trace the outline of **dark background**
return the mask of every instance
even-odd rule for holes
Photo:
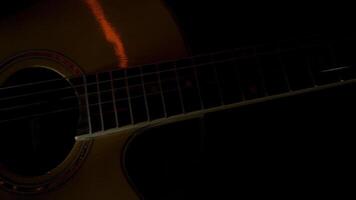
[[[175,14],[178,22],[182,28],[188,42],[192,48],[193,53],[197,53],[227,48],[243,46],[268,42],[284,39],[293,39],[311,36],[326,37],[344,37],[354,35],[353,24],[354,24],[352,6],[345,4],[332,2],[294,1],[255,1],[257,0],[243,1],[213,0],[209,1],[197,0],[166,0],[167,4],[171,7]]]

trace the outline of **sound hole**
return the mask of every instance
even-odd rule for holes
[[[8,170],[16,174],[23,176],[39,176],[47,173],[59,165],[67,156],[71,150],[74,144],[74,138],[79,118],[79,103],[75,91],[67,81],[57,73],[51,70],[43,68],[27,68],[17,72],[7,80],[0,88],[0,167],[4,167]]]

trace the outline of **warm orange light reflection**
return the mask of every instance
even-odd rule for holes
[[[105,35],[106,40],[113,45],[114,50],[119,62],[119,66],[123,68],[129,67],[128,66],[128,60],[123,43],[120,36],[113,26],[112,25],[107,19],[105,15],[104,11],[98,0],[86,0],[86,2],[96,19],[100,25],[101,28]]]

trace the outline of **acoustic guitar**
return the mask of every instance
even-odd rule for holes
[[[338,97],[337,105],[343,104],[345,99],[354,100],[349,93],[353,89],[355,74],[353,48],[355,41],[351,39],[326,40],[322,39],[295,40],[228,50],[201,55],[190,55],[183,38],[182,33],[170,11],[162,1],[125,0],[117,1],[112,0],[50,1],[34,1],[27,6],[2,15],[0,19],[0,173],[0,199],[67,199],[200,199],[188,192],[182,192],[187,184],[194,188],[195,180],[186,172],[198,165],[193,164],[204,150],[203,134],[213,130],[212,125],[228,115],[230,120],[236,117],[228,113],[238,108],[245,118],[237,118],[246,125],[250,110],[243,111],[253,105],[260,105],[294,97],[305,104],[309,101],[297,98],[313,95]],[[199,183],[214,179],[215,186],[197,189],[196,193],[216,190],[222,199],[224,189],[213,173],[206,169]],[[236,128],[234,123],[215,131],[222,133],[211,136],[208,143],[213,147],[215,143],[232,144],[227,140],[220,140],[230,128]],[[262,145],[264,140],[249,137],[244,145],[245,138],[238,138],[242,146]],[[210,156],[217,159],[210,166],[223,165],[218,171],[222,174],[232,166],[220,160],[222,156]],[[194,161],[187,165],[181,157]],[[278,111],[281,121],[285,113]],[[340,88],[348,92],[338,94]],[[305,115],[305,119],[313,120],[311,116]],[[225,174],[225,181],[232,174]],[[234,157],[233,153],[228,153],[229,158]],[[297,104],[289,102],[287,107]],[[212,113],[214,117],[206,119]],[[225,145],[219,145],[220,151]]]

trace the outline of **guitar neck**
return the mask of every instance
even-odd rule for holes
[[[266,45],[235,49],[170,61],[89,75],[85,77],[86,84],[82,91],[87,103],[88,121],[89,128],[91,133],[135,124],[212,108],[274,96],[340,82],[354,78],[355,70],[352,65],[352,41],[323,41],[298,44],[294,43],[283,43],[271,46]]]

